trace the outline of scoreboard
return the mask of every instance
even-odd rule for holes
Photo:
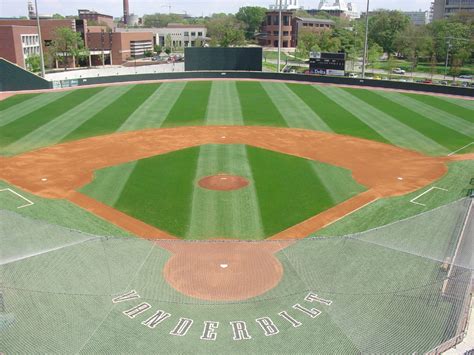
[[[326,75],[345,76],[345,63],[346,57],[345,53],[339,53],[317,52],[311,52],[310,57],[310,73],[313,74]]]

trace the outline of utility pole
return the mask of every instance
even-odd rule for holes
[[[445,66],[444,79],[446,79],[448,68],[449,57],[449,53],[451,46],[451,38],[449,38],[447,42],[447,48],[446,59]]]
[[[371,0],[367,0],[366,15],[365,34],[364,49],[363,56],[362,75],[362,79],[365,79],[365,72],[367,56],[368,48],[368,35],[369,15],[369,1]]]
[[[278,24],[279,22],[278,39],[278,53],[277,68],[277,72],[280,73],[281,53],[282,32],[282,0],[279,0],[279,19]]]
[[[41,71],[41,75],[44,79],[45,77],[45,68],[44,59],[43,46],[41,32],[40,21],[38,11],[37,0],[35,0],[35,6],[37,25],[38,37],[39,41],[40,59]]]

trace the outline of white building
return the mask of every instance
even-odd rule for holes
[[[403,12],[403,14],[407,15],[410,19],[413,24],[416,25],[425,25],[429,23],[430,23],[430,12],[428,11],[424,11],[421,10],[417,11]]]
[[[295,10],[302,9],[302,6],[299,6],[298,1],[299,0],[280,0],[276,0],[275,5],[270,5],[269,8],[271,10],[279,10],[280,8],[280,1],[281,1],[281,9],[284,10]]]
[[[359,12],[356,4],[352,2],[347,3],[343,0],[334,0],[334,3],[330,0],[321,0],[318,9],[320,11],[324,11],[333,14],[339,12],[343,13],[347,17],[351,19],[355,19],[360,18],[360,12]]]
[[[200,25],[191,25],[174,23],[170,23],[167,27],[159,28],[142,28],[138,29],[130,28],[117,28],[117,32],[141,32],[145,31],[154,33],[154,43],[163,47],[166,45],[168,36],[172,47],[174,48],[195,47],[198,41],[207,41],[207,27]]]

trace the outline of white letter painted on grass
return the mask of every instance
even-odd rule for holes
[[[315,301],[329,306],[330,304],[331,306],[332,302],[331,300],[327,300],[320,297],[316,294],[312,292],[311,292],[303,299],[306,301],[311,302],[311,303]]]
[[[248,332],[246,324],[244,321],[231,321],[230,323],[232,327],[233,333],[233,340],[246,340],[251,339],[251,337]]]
[[[135,299],[140,298],[139,294],[134,290],[131,290],[131,291],[114,298],[112,300],[113,303],[118,303]]]
[[[297,320],[289,315],[286,311],[283,311],[277,314],[279,315],[286,320],[291,323],[294,328],[298,327],[302,325],[302,323]]]
[[[141,304],[123,312],[126,315],[130,318],[134,318],[138,315],[144,312],[150,308],[151,308],[151,305],[147,303],[141,303]]]
[[[210,340],[215,341],[217,337],[217,334],[215,330],[218,328],[220,322],[206,321],[204,323],[204,329],[202,335],[199,339],[206,340]]]
[[[273,322],[269,317],[264,317],[256,319],[256,321],[260,326],[263,330],[265,334],[265,336],[271,336],[279,333],[279,331],[275,324]]]
[[[171,335],[178,336],[185,336],[191,327],[193,323],[193,320],[191,319],[184,318],[180,318],[178,323],[174,329],[170,332]]]
[[[291,307],[295,309],[296,309],[306,314],[312,318],[316,318],[317,316],[321,314],[321,310],[320,312],[319,310],[314,308],[308,309],[298,304],[296,304]]]
[[[172,315],[162,310],[158,310],[156,313],[146,320],[142,322],[142,324],[147,326],[152,329],[154,328],[163,321],[171,316]]]

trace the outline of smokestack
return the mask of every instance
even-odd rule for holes
[[[129,11],[129,4],[128,0],[123,0],[123,4],[124,18],[123,17],[124,24],[126,24],[128,23]]]

